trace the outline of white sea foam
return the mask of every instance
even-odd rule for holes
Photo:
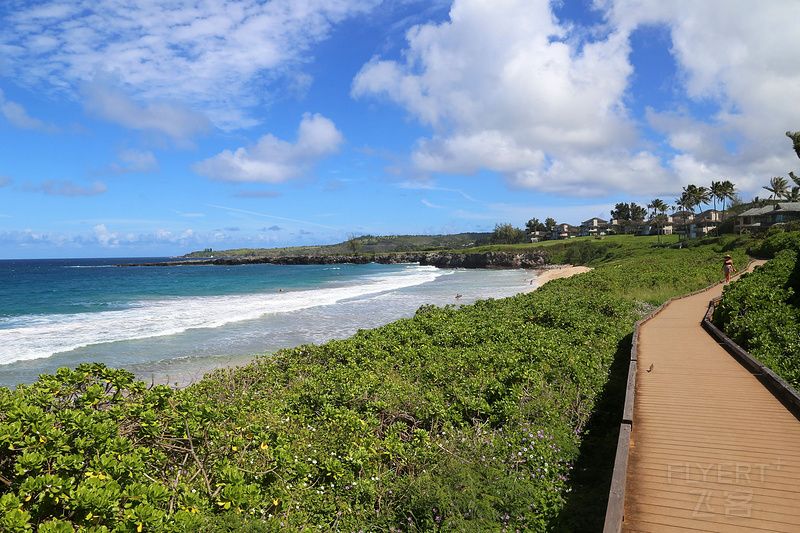
[[[220,296],[187,297],[137,302],[126,309],[90,313],[16,317],[13,323],[0,324],[0,365],[21,361],[43,358],[91,345],[172,335],[196,328],[215,328],[232,323],[256,319],[265,315],[289,313],[314,307],[333,305],[341,302],[373,297],[393,291],[426,283],[453,272],[427,267],[416,267],[387,275],[366,276],[359,284],[321,288],[322,289]]]

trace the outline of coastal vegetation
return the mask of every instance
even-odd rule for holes
[[[770,261],[736,283],[726,287],[722,298],[716,307],[713,320],[729,337],[774,371],[796,389],[800,389],[800,260],[800,231],[785,232],[775,227],[764,240],[752,246],[748,251],[753,255],[770,258]]]
[[[553,253],[575,256],[596,267],[592,272],[550,282],[531,293],[459,307],[423,307],[411,318],[319,346],[300,346],[257,358],[246,367],[218,371],[186,389],[145,385],[128,372],[93,363],[43,376],[32,385],[0,390],[0,530],[10,532],[275,531],[588,531],[601,529],[614,454],[633,324],[670,296],[690,292],[720,279],[720,253],[730,252],[738,264],[745,263],[744,238],[723,237],[659,246],[653,242],[581,240]]]

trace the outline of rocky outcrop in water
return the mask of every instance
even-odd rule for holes
[[[541,250],[524,253],[492,252],[476,253],[417,252],[367,255],[302,255],[278,257],[258,257],[191,259],[158,263],[126,263],[115,266],[168,266],[265,264],[296,265],[362,264],[371,263],[390,264],[415,263],[443,268],[525,268],[534,269],[545,268],[546,256]]]

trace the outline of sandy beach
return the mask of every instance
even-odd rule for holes
[[[534,290],[550,280],[558,279],[572,276],[573,275],[586,272],[592,270],[591,268],[583,266],[564,265],[564,266],[557,268],[545,270],[536,278],[535,277],[534,282],[537,286],[530,290]]]

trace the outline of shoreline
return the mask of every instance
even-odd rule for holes
[[[525,292],[530,292],[540,287],[549,281],[573,276],[573,275],[587,272],[593,270],[592,268],[583,266],[565,265],[559,266],[561,267],[544,270],[541,275],[534,279],[533,282],[536,286]]]
[[[198,366],[190,372],[182,371],[171,373],[167,371],[162,374],[157,374],[152,371],[136,375],[138,379],[157,385],[162,384],[180,388],[185,388],[202,380],[204,376],[218,370],[231,369],[248,365],[258,357],[268,354],[262,353],[245,354],[226,357],[227,361],[209,361],[207,366]],[[586,266],[561,265],[553,268],[541,269],[536,269],[539,274],[533,280],[533,286],[520,292],[529,294],[549,281],[568,277],[593,270]]]

